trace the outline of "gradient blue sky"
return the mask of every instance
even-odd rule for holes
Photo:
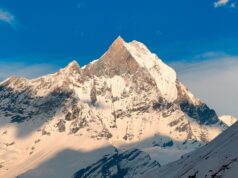
[[[64,66],[73,59],[77,60],[81,66],[101,56],[116,37],[120,34],[127,42],[135,39],[144,43],[154,52],[166,62],[173,66],[177,71],[182,81],[191,88],[194,93],[214,107],[219,109],[220,113],[230,113],[238,116],[238,112],[236,108],[238,95],[238,28],[238,0],[140,0],[0,0],[0,81],[13,74],[30,78],[53,72]]]
[[[6,23],[0,20],[0,60],[29,63],[52,63],[59,66],[63,66],[73,58],[77,59],[81,65],[87,64],[91,60],[99,57],[108,47],[115,38],[120,34],[127,42],[134,39],[144,42],[152,51],[156,53],[167,62],[185,59],[189,59],[195,55],[210,52],[219,52],[236,55],[238,51],[238,33],[238,10],[236,7],[236,1],[229,1],[217,7],[215,4],[216,0],[165,0],[95,0],[39,0],[35,1],[29,0],[1,0],[0,5],[1,12],[9,13],[14,20]]]

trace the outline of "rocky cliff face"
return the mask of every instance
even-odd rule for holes
[[[171,151],[172,155],[164,161],[160,156],[156,156],[157,161],[161,164],[177,159],[184,153],[191,151],[210,141],[228,127],[219,120],[214,110],[210,109],[207,105],[198,99],[182,84],[179,81],[174,70],[165,64],[154,54],[149,51],[142,43],[135,41],[127,43],[119,36],[113,43],[107,52],[99,59],[82,68],[81,69],[75,60],[65,68],[54,74],[41,77],[33,80],[29,80],[22,78],[13,77],[4,82],[0,86],[0,116],[2,124],[7,126],[11,123],[17,127],[16,136],[21,139],[25,138],[39,130],[42,136],[59,133],[65,135],[73,135],[79,137],[83,136],[96,141],[105,141],[118,148],[137,148],[145,151],[152,155],[156,152],[160,155],[165,150]],[[7,130],[3,125],[2,130]]]
[[[118,37],[113,43],[110,47],[108,51],[98,60],[96,61],[92,64],[87,65],[83,71],[84,74],[88,76],[95,76],[99,77],[101,76],[108,77],[112,77],[116,75],[131,74],[135,73],[139,69],[139,65],[135,60],[130,52],[126,47],[124,40],[120,37]]]

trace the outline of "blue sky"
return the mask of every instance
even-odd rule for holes
[[[77,59],[81,66],[101,56],[116,37],[120,34],[127,42],[135,39],[144,43],[154,52],[158,54],[164,61],[172,65],[178,72],[185,84],[192,88],[198,96],[217,106],[216,101],[217,97],[209,98],[212,93],[220,96],[224,93],[237,93],[238,86],[233,83],[238,83],[236,75],[238,77],[237,68],[234,68],[238,63],[238,0],[144,0],[44,0],[0,0],[0,81],[11,75],[18,75],[30,78],[53,72],[64,66],[73,59]],[[224,82],[220,83],[221,87],[226,87],[221,89],[220,93],[214,92],[214,83],[209,86],[210,80],[217,80],[217,82],[221,82],[221,78],[208,78],[213,75],[218,76],[223,76]],[[205,84],[207,88],[201,88],[198,82],[194,85],[194,77],[200,76],[198,81]],[[230,91],[227,90],[227,77],[233,77],[229,84]],[[198,92],[204,89],[207,91],[209,87],[211,93],[205,94]],[[237,110],[233,106],[234,113],[238,116]],[[215,73],[205,73],[208,71],[215,71]],[[238,97],[232,95],[227,99]],[[203,68],[200,66],[211,66]],[[226,64],[232,64],[228,67]]]
[[[221,52],[236,56],[238,49],[238,30],[238,10],[236,7],[236,0],[220,0],[224,4],[216,5],[216,0],[169,0],[165,1],[159,0],[113,0],[84,0],[69,0],[65,1],[49,0],[34,1],[30,0],[1,0],[0,7],[2,13],[7,13],[13,19],[5,23],[3,18],[0,23],[0,57],[1,61],[8,60],[27,63],[53,63],[54,65],[63,66],[73,58],[77,59],[81,65],[85,64],[101,55],[115,38],[120,34],[127,42],[134,39],[144,42],[152,51],[156,53],[167,62],[185,59],[189,59],[196,55],[209,52]]]

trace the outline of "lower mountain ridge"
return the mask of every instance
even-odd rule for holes
[[[158,162],[154,161],[152,161],[149,155],[143,152],[136,149],[132,149],[134,150],[129,150],[121,153],[117,153],[113,155],[107,156],[105,156],[101,159],[92,165],[84,169],[79,170],[76,174],[75,172],[74,178],[101,177],[133,177],[139,177],[143,174],[156,167],[160,166]]]
[[[238,154],[237,150],[238,144],[238,123],[236,123],[229,128],[211,142],[199,149],[193,152],[187,154],[182,157],[182,159],[164,166],[160,168],[155,168],[146,173],[143,177],[158,177],[175,178],[189,178],[187,177],[196,178],[233,178],[237,177],[238,159]]]
[[[177,78],[176,72],[154,54],[150,52],[144,44],[134,41],[127,43],[119,36],[100,58],[81,68],[75,60],[67,66],[53,74],[30,80],[19,77],[11,77],[0,84],[0,177],[9,178],[17,177],[22,178],[87,177],[134,177],[139,177],[149,171],[177,160],[183,155],[195,150],[211,141],[231,124],[223,122],[225,120],[218,117],[215,111],[193,95]]]

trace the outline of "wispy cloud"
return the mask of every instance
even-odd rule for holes
[[[231,3],[230,6],[232,8],[236,8],[236,3]]]
[[[219,0],[216,2],[214,2],[214,7],[216,8],[224,6],[228,4],[229,2],[229,0]]]
[[[208,53],[202,55],[200,62],[196,60],[192,62],[187,61],[174,63],[170,65],[176,69],[180,79],[195,95],[199,97],[209,105],[215,109],[220,115],[227,114],[235,115],[238,119],[238,92],[238,56],[230,56],[223,53],[215,53],[214,51],[213,55],[208,56],[207,61],[205,59]],[[219,54],[222,54],[219,58]],[[209,54],[212,54],[210,51]]]
[[[2,22],[8,24],[14,29],[16,30],[17,28],[17,22],[14,16],[9,12],[5,10],[1,9],[0,10],[0,22]]]
[[[51,73],[53,73],[57,71],[57,67],[53,65],[47,64],[30,64],[15,62],[0,62],[0,82],[11,76],[14,76],[25,77],[29,79],[35,78],[37,77]]]
[[[81,9],[81,8],[85,7],[86,3],[82,1],[78,2],[76,2],[76,7],[77,9]]]
[[[214,7],[217,8],[225,6],[232,8],[236,8],[236,3],[232,2],[229,1],[231,0],[216,0],[218,1],[214,2]]]

